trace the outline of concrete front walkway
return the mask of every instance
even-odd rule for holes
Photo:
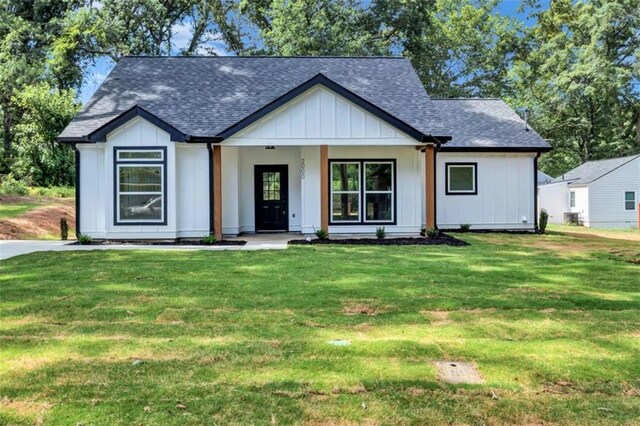
[[[243,246],[209,246],[195,245],[195,246],[183,245],[76,245],[74,241],[25,240],[0,240],[0,260],[7,259],[16,256],[35,252],[58,251],[106,250],[204,250],[211,251],[234,250],[253,250],[286,249],[288,240],[302,238],[299,234],[273,234],[245,235],[235,238],[227,238],[230,240],[243,240],[248,242]]]

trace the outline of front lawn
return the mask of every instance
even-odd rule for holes
[[[640,422],[640,264],[639,242],[555,232],[551,235],[457,234],[471,246],[354,247],[334,246],[292,247],[285,251],[228,252],[180,251],[100,251],[33,254],[0,262],[0,424],[108,425],[259,424],[305,423],[318,424],[636,424]],[[470,361],[478,368],[484,385],[445,385],[437,379],[435,360]],[[348,339],[350,346],[331,346],[331,339]]]

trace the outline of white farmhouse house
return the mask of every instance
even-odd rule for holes
[[[577,214],[580,223],[587,227],[600,228],[638,228],[638,205],[640,201],[640,155],[597,161],[589,161],[546,184],[539,186],[539,208],[548,211],[550,223],[565,223],[565,214],[572,213]]]
[[[73,144],[76,151],[77,175],[77,231],[97,239],[171,239],[281,231],[311,233],[322,227],[332,234],[372,233],[382,225],[388,234],[418,234],[423,227],[455,228],[468,223],[475,229],[536,230],[536,158],[551,147],[500,99],[430,99],[408,59],[382,57],[124,57],[58,139]]]

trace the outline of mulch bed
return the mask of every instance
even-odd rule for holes
[[[142,240],[138,241],[126,240],[92,240],[91,242],[84,245],[123,245],[146,246],[171,245],[196,246],[242,246],[246,244],[246,241],[242,240],[226,240],[218,241],[213,244],[205,244],[199,240],[147,240],[149,241]],[[81,245],[78,241],[71,245]]]
[[[448,235],[442,233],[436,238],[412,237],[404,237],[379,239],[373,238],[326,239],[324,240],[317,239],[305,240],[291,240],[288,244],[297,245],[382,245],[386,246],[401,245],[436,245],[465,246],[469,245],[468,243]]]

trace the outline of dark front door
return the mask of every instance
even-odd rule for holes
[[[254,170],[255,174],[255,210],[256,231],[288,231],[288,165],[256,165]]]

